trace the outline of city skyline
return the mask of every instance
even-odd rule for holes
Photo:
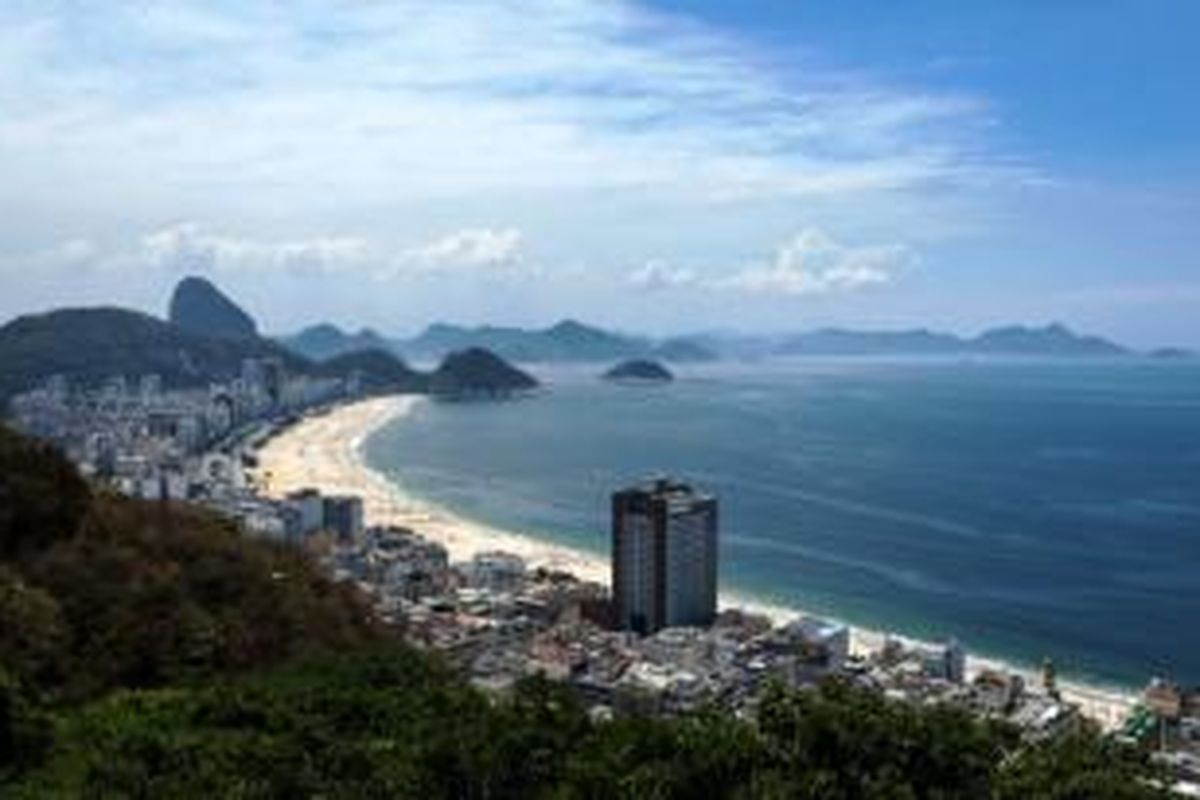
[[[18,3],[0,11],[0,144],[0,270],[6,286],[0,318],[67,305],[120,304],[161,314],[169,287],[183,274],[199,271],[228,288],[274,334],[322,321],[405,334],[433,320],[542,326],[564,317],[655,334],[719,328],[777,331],[820,327],[930,327],[973,333],[994,324],[1062,322],[1137,346],[1200,345],[1192,315],[1200,293],[1194,251],[1199,113],[1185,98],[1198,58],[1187,41],[1200,12],[1184,1],[974,9],[930,0],[901,9],[760,5],[748,10],[710,1],[489,3],[466,1],[431,7],[406,3],[252,9],[225,3],[148,8]]]

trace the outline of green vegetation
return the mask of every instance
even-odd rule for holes
[[[339,651],[367,645],[381,638],[357,595],[331,583],[301,554],[285,547],[245,539],[230,523],[196,508],[129,501],[92,490],[56,450],[0,429],[0,745],[0,775],[39,752],[51,716],[117,690],[192,686],[223,676],[269,667],[314,653]]]
[[[500,700],[477,693],[436,658],[412,651],[375,626],[357,596],[330,584],[299,553],[242,538],[224,522],[195,509],[127,501],[87,488],[53,450],[0,431],[0,797],[275,798],[694,798],[968,798],[1069,800],[1157,797],[1145,758],[1087,732],[1059,742],[1025,747],[1007,729],[947,708],[918,708],[835,683],[810,691],[771,690],[761,701],[757,724],[711,709],[675,719],[633,717],[594,721],[567,687],[534,677]]]

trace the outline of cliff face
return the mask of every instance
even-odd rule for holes
[[[258,334],[255,322],[249,315],[207,279],[192,276],[183,279],[176,287],[171,298],[169,308],[169,320],[176,325],[193,333],[213,337],[239,339],[255,338]]]

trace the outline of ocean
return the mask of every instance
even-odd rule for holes
[[[976,653],[1033,666],[1050,657],[1070,677],[1126,687],[1141,686],[1152,674],[1200,684],[1200,363],[1140,360],[1085,361],[862,359],[808,360],[680,367],[669,386],[635,387],[601,382],[598,369],[533,368],[546,387],[531,397],[496,403],[426,403],[375,433],[366,444],[366,460],[411,493],[481,522],[607,555],[609,545],[609,493],[647,475],[670,473],[715,493],[720,500],[721,590],[812,611],[851,623],[927,639],[955,637]]]

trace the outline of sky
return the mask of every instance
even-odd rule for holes
[[[828,325],[868,328],[931,327],[969,333],[997,324],[1062,322],[1137,346],[1200,345],[1200,47],[1200,4],[1189,0],[1061,0],[963,3],[959,0],[730,2],[726,0],[496,0],[269,2],[117,2],[3,0],[0,20],[0,319],[66,305],[122,305],[162,314],[172,285],[184,274],[206,274],[242,303],[270,333],[324,321],[406,335],[433,321],[545,325],[567,316],[627,331],[659,334],[699,330],[788,331]]]

